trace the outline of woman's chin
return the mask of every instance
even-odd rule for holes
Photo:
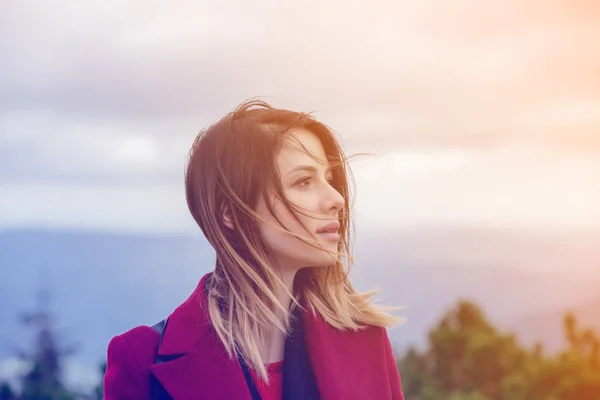
[[[335,249],[326,249],[328,250],[332,252],[332,253],[325,251],[323,251],[324,261],[324,266],[330,266],[334,264],[339,260],[339,256],[337,253],[337,248],[333,248]]]
[[[339,257],[335,254],[329,254],[328,252],[322,251],[320,255],[316,257],[311,260],[307,260],[306,264],[311,265],[318,268],[326,268],[331,266],[335,264]]]

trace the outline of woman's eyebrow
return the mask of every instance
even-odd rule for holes
[[[294,168],[288,172],[288,175],[295,172],[300,171],[302,170],[307,171],[314,173],[318,172],[317,171],[317,168],[311,165],[301,165]],[[326,172],[326,173],[330,173],[331,171],[331,167],[327,167]]]

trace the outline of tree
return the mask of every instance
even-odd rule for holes
[[[496,329],[486,318],[482,310],[470,301],[459,301],[457,305],[446,313],[430,332],[428,338],[429,348],[427,352],[419,356],[413,352],[405,356],[400,368],[407,370],[409,376],[421,376],[410,384],[418,387],[417,391],[421,390],[438,391],[444,394],[444,398],[448,398],[447,394],[451,394],[457,399],[497,399],[501,392],[501,378],[524,361],[524,352],[518,346],[513,336],[499,333]],[[410,371],[410,367],[417,370]]]
[[[74,347],[62,346],[58,339],[53,323],[53,317],[48,308],[49,300],[49,295],[47,291],[41,290],[38,297],[38,309],[32,312],[26,312],[21,315],[21,320],[24,325],[33,329],[35,340],[32,351],[22,351],[20,356],[30,364],[30,369],[23,377],[22,392],[19,400],[66,400],[74,398],[64,386],[62,382],[61,370],[63,359],[74,353]]]
[[[411,399],[424,400],[600,400],[600,341],[597,334],[590,329],[581,329],[572,313],[565,314],[563,326],[567,347],[557,354],[545,356],[540,343],[528,349],[521,346],[513,335],[500,332],[487,320],[482,310],[473,303],[466,301],[461,301],[442,317],[429,333],[428,349],[420,353],[412,347],[398,361],[406,397]]]
[[[0,400],[16,400],[16,395],[9,384],[6,382],[4,382],[0,384]]]

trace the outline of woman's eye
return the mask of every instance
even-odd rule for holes
[[[310,186],[311,183],[312,185],[312,177],[306,177],[296,181],[295,185],[301,186],[302,187],[306,187]],[[332,185],[334,180],[333,178],[329,178],[328,180],[327,178],[327,183],[330,185]]]
[[[307,187],[310,182],[311,178],[309,177],[305,177],[307,178],[300,179],[296,184],[300,186]]]

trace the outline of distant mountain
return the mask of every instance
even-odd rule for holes
[[[352,273],[354,283],[361,290],[369,290],[375,285],[384,289],[380,299],[388,304],[407,306],[398,313],[409,318],[405,324],[389,331],[395,345],[399,350],[409,343],[422,344],[426,338],[426,331],[444,311],[460,298],[473,299],[482,305],[493,321],[518,331],[520,336],[545,340],[556,346],[555,333],[561,334],[560,317],[554,322],[563,309],[580,306],[597,296],[600,285],[600,244],[598,232],[562,232],[558,234],[462,228],[364,232],[357,239],[356,258],[357,266]],[[0,338],[0,360],[11,356],[13,346],[27,346],[29,339],[18,324],[18,312],[34,308],[37,289],[43,286],[51,290],[53,297],[50,304],[67,341],[72,340],[81,344],[77,361],[93,369],[105,355],[106,347],[111,337],[139,324],[151,324],[161,319],[185,299],[195,287],[200,276],[211,270],[214,262],[213,250],[201,236],[177,237],[25,230],[0,232]]]

